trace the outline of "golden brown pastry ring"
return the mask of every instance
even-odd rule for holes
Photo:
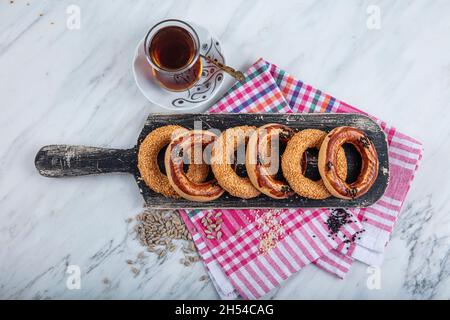
[[[278,199],[285,199],[293,195],[294,193],[288,184],[275,178],[276,172],[274,172],[273,163],[270,161],[262,161],[262,156],[271,154],[271,143],[272,139],[279,139],[278,141],[285,144],[295,132],[285,125],[277,124],[267,124],[257,129],[251,136],[247,145],[246,156],[246,170],[252,184],[260,191],[271,198]],[[278,153],[276,153],[277,158],[274,160],[278,161]]]
[[[211,167],[215,177],[220,186],[227,191],[230,195],[244,199],[248,199],[256,197],[260,194],[259,190],[254,187],[249,178],[245,177],[240,177],[233,168],[235,152],[243,150],[245,155],[245,144],[256,128],[251,126],[238,126],[224,131],[214,144],[212,154]]]
[[[315,129],[306,129],[297,133],[290,139],[282,156],[282,168],[283,174],[291,187],[298,195],[311,199],[325,199],[331,196],[330,192],[326,188],[322,180],[314,181],[304,176],[306,169],[306,164],[302,160],[307,149],[312,148],[320,149],[323,141],[327,134],[323,131]],[[336,166],[338,175],[345,180],[347,173],[347,163],[344,150],[340,148],[337,154]]]
[[[138,157],[138,168],[142,178],[148,187],[154,191],[162,194],[167,197],[175,198],[179,198],[178,193],[173,189],[169,183],[167,176],[160,171],[157,161],[158,154],[165,146],[169,144],[175,135],[187,132],[189,131],[181,126],[173,125],[167,125],[156,129],[149,133],[139,146]],[[194,164],[189,166],[186,176],[191,180],[197,182],[202,182],[207,177],[209,169],[206,164]]]
[[[197,130],[193,130],[175,137],[167,147],[165,157],[165,164],[167,176],[170,184],[177,193],[182,197],[189,200],[201,202],[205,202],[214,200],[220,197],[225,192],[215,179],[201,183],[195,182],[184,173],[183,166],[186,153],[194,154],[195,162],[205,162],[203,158],[203,150],[208,147],[218,139],[216,135],[208,131]],[[201,151],[202,159],[197,159],[196,152],[195,148]]]
[[[334,196],[344,199],[354,199],[362,196],[369,190],[374,183],[378,175],[378,158],[376,150],[372,142],[365,133],[358,129],[351,127],[337,127],[330,132],[326,137],[323,142],[319,152],[318,165],[319,171],[326,187]],[[362,162],[361,170],[355,182],[348,184],[344,179],[340,177],[336,170],[337,152],[345,142],[353,145],[360,154]]]

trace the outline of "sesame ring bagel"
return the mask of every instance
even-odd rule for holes
[[[246,170],[252,184],[261,192],[272,198],[279,199],[285,199],[295,194],[286,182],[276,179],[279,163],[279,143],[286,143],[293,136],[294,131],[285,125],[277,124],[267,124],[257,129],[251,136],[247,145],[246,158]]]
[[[182,197],[189,200],[201,202],[205,202],[214,200],[220,197],[225,192],[218,183],[216,179],[204,182],[196,182],[191,179],[184,173],[183,166],[185,162],[186,154],[194,155],[194,163],[206,163],[203,158],[204,150],[210,148],[217,138],[216,135],[208,131],[197,130],[193,130],[175,137],[167,147],[165,155],[165,165],[168,179],[170,184],[177,193]]]
[[[300,196],[311,199],[325,199],[331,196],[331,194],[325,186],[323,180],[314,181],[304,176],[306,168],[306,163],[304,163],[303,158],[307,149],[312,148],[320,149],[321,145],[327,134],[323,131],[314,129],[306,129],[295,134],[288,143],[282,158],[282,170],[284,176],[293,190]],[[337,153],[337,158],[336,162],[337,172],[340,177],[346,178],[347,174],[347,163],[344,150],[340,148]]]
[[[254,187],[249,178],[245,177],[241,177],[233,170],[235,152],[237,152],[237,162],[239,165],[241,152],[244,155],[242,163],[245,163],[245,144],[251,135],[256,129],[256,127],[248,126],[240,126],[225,130],[214,144],[212,154],[211,167],[215,177],[220,186],[233,196],[248,199],[256,197],[260,194],[259,190]]]
[[[188,132],[188,130],[180,126],[172,125],[168,125],[156,129],[149,133],[140,145],[138,155],[138,168],[142,178],[148,187],[154,191],[167,197],[176,198],[180,197],[170,185],[167,176],[160,171],[157,160],[158,154],[164,147],[170,143],[172,138],[177,135],[184,132]],[[192,181],[200,182],[207,178],[209,167],[205,164],[194,164],[189,166],[188,170],[186,174]]]
[[[318,165],[319,171],[326,187],[330,193],[339,198],[344,199],[354,199],[362,196],[369,190],[374,183],[378,175],[378,156],[374,144],[365,133],[358,129],[351,127],[337,127],[330,132],[326,137],[323,142],[319,152]],[[355,182],[347,183],[339,174],[336,169],[337,152],[345,142],[353,145],[361,156],[362,163],[360,172]]]

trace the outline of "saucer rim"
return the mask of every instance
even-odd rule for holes
[[[165,105],[152,99],[148,96],[147,91],[142,88],[137,78],[136,66],[136,61],[139,55],[139,50],[145,38],[142,38],[138,43],[134,51],[134,55],[132,61],[132,69],[134,81],[137,86],[139,90],[148,101],[164,109],[174,111],[181,111],[190,110],[202,107],[215,97],[218,93],[223,85],[225,81],[222,81],[214,92],[205,100],[195,105],[184,107],[176,107]],[[191,22],[187,22],[195,27],[205,30],[207,35],[208,35],[208,39],[214,39],[220,42],[220,52],[224,59],[224,64],[226,61],[226,59],[222,44],[218,38],[206,28],[202,26]],[[186,92],[189,90],[180,91],[180,93]],[[172,91],[165,90],[170,93]],[[202,42],[203,38],[199,40]],[[161,88],[162,91],[166,89]],[[226,74],[224,71],[224,76]]]

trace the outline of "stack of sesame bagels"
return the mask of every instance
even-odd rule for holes
[[[217,135],[211,131],[191,130],[178,126],[170,125],[158,128],[149,133],[140,145],[138,155],[138,167],[142,178],[150,189],[167,197],[176,198],[180,197],[193,201],[205,202],[217,199],[226,192],[232,196],[244,199],[249,199],[264,195],[274,199],[286,199],[296,194],[309,199],[325,199],[331,196],[351,200],[362,196],[370,190],[378,175],[378,157],[374,144],[364,132],[354,127],[336,127],[328,133],[315,129],[306,129],[297,132],[285,125],[272,123],[257,128],[252,126],[241,126],[230,128]],[[362,158],[361,170],[356,180],[350,183],[346,182],[347,174],[347,159],[342,145],[349,143],[353,145]],[[310,147],[319,150],[318,167],[321,179],[312,180],[305,176],[306,167],[305,154]],[[160,152],[165,147],[164,167],[165,175],[159,168],[157,159]],[[238,175],[236,168],[240,165],[245,168],[247,176]]]

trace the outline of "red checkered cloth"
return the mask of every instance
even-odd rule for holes
[[[365,209],[335,210],[318,209],[312,210],[293,209],[275,210],[181,210],[181,216],[185,220],[208,270],[222,298],[236,298],[236,292],[246,299],[258,298],[268,293],[291,275],[310,263],[315,265],[342,278],[349,270],[354,258],[369,264],[381,264],[384,249],[411,184],[422,155],[422,147],[420,143],[388,126],[383,122],[375,119],[384,130],[388,139],[390,163],[390,182],[385,194],[375,205]],[[364,113],[294,78],[274,65],[261,59],[254,64],[246,73],[246,80],[242,83],[236,83],[218,103],[209,112],[315,112]],[[207,217],[214,220],[220,211],[223,222],[222,229],[223,235],[220,240],[208,236],[201,220]],[[336,219],[344,222],[337,232],[329,227]],[[275,239],[271,230],[277,230]],[[269,250],[263,250],[266,246],[269,241]]]

